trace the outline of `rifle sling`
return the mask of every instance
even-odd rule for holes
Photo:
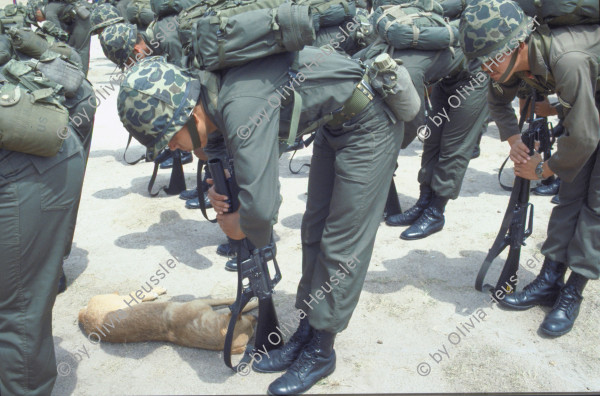
[[[255,348],[248,346],[240,362],[234,366],[231,364],[231,351],[235,326],[244,308],[254,294],[253,292],[251,297],[247,294],[243,293],[243,282],[241,265],[242,261],[241,257],[243,248],[241,240],[237,244],[237,254],[236,258],[237,264],[237,275],[238,280],[236,296],[236,300],[232,306],[230,306],[231,312],[231,316],[227,330],[224,347],[224,361],[226,366],[239,373],[243,373],[251,369],[248,365],[252,360],[249,353]],[[260,311],[259,313],[259,321],[260,319]]]
[[[204,185],[202,181],[202,171],[206,163],[200,159],[198,164],[197,179],[197,185],[199,205],[203,215],[208,221],[212,223],[216,223],[218,219],[209,219],[207,215],[206,208],[204,200],[205,191],[204,189]]]

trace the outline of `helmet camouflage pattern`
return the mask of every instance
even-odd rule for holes
[[[177,66],[167,63],[164,57],[147,57],[134,65],[122,83],[117,99],[117,106],[120,118],[126,130],[139,142],[148,148],[150,157],[154,158],[158,152],[164,148],[172,138],[188,121],[200,95],[200,81],[187,74]]]
[[[510,0],[478,0],[469,3],[463,12],[459,26],[459,34],[460,44],[472,70],[488,59],[500,53],[515,49],[519,42],[525,41],[532,31],[532,23],[531,18],[527,17],[518,4]]]
[[[133,55],[134,46],[137,40],[137,28],[135,25],[122,23],[118,23],[106,27],[99,37],[100,39],[101,46],[106,57],[120,67],[124,66],[129,57]]]
[[[92,27],[91,25],[90,33],[93,35],[99,33],[98,30],[104,28],[113,24],[124,22],[124,18],[120,16],[118,11],[115,7],[108,3],[104,3],[99,5],[95,7],[91,14],[90,18]]]

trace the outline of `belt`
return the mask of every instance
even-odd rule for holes
[[[332,115],[333,118],[326,124],[329,128],[337,129],[345,122],[349,120],[365,109],[370,102],[374,99],[375,94],[368,81],[368,77],[366,74],[361,81],[357,84],[350,97],[343,105],[340,109],[335,111]]]

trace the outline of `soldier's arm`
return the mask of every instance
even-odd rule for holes
[[[278,162],[279,156],[278,143],[279,121],[279,109],[273,109],[265,99],[253,97],[238,97],[225,104],[222,110],[227,146],[234,160],[234,169],[236,180],[240,188],[239,197],[240,207],[239,211],[240,221],[240,226],[243,232],[256,247],[266,246],[270,242],[272,225],[276,222],[278,210],[281,202],[278,175]]]
[[[491,78],[488,93],[488,103],[490,114],[492,118],[498,126],[500,137],[502,141],[509,141],[518,137],[519,131],[517,117],[512,107],[512,102],[517,95],[518,87],[518,81],[516,78],[511,84],[493,84]]]
[[[593,86],[595,87],[599,65],[598,59],[592,59],[588,54],[581,52],[569,52],[560,58],[551,69],[556,82],[556,92],[563,109],[563,123],[566,133],[558,140],[557,149],[548,162],[550,169],[564,180],[568,182],[572,181],[596,149],[600,138],[600,124],[598,110],[596,110]]]

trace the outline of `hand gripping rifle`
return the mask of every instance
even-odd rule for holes
[[[240,370],[251,362],[251,357],[260,349],[268,351],[279,347],[283,342],[283,338],[279,328],[278,320],[272,298],[276,284],[281,280],[281,273],[276,258],[276,250],[274,242],[264,247],[258,249],[256,249],[247,238],[238,241],[229,239],[237,251],[237,264],[238,282],[236,300],[230,307],[232,315],[229,323],[225,340],[224,353],[225,364],[236,372]],[[235,325],[246,305],[252,297],[257,297],[259,302],[259,312],[254,347],[248,346],[242,359],[239,363],[233,366],[231,362],[231,350]],[[239,202],[237,198],[239,189],[233,176],[226,178],[224,167],[220,159],[216,158],[208,161],[208,165],[216,192],[229,198],[226,202],[230,205],[229,212],[233,213],[239,209]],[[271,278],[268,266],[268,261],[273,261],[275,276]],[[199,200],[203,207],[203,199]],[[271,335],[275,333],[276,337]]]
[[[483,290],[483,281],[493,261],[505,248],[509,246],[509,253],[495,288],[490,285],[485,286],[495,291],[506,285],[506,293],[512,293],[515,289],[521,249],[525,244],[525,239],[531,235],[533,223],[533,204],[529,203],[530,181],[520,177],[516,177],[506,212],[499,232],[482,265],[477,276],[475,287],[479,292]],[[533,93],[528,98],[522,111],[519,123],[519,130],[522,128],[531,101],[531,107],[528,130],[521,134],[521,140],[529,149],[529,155],[534,155],[535,140],[545,141],[544,136],[550,136],[547,118],[534,118],[535,94]]]

